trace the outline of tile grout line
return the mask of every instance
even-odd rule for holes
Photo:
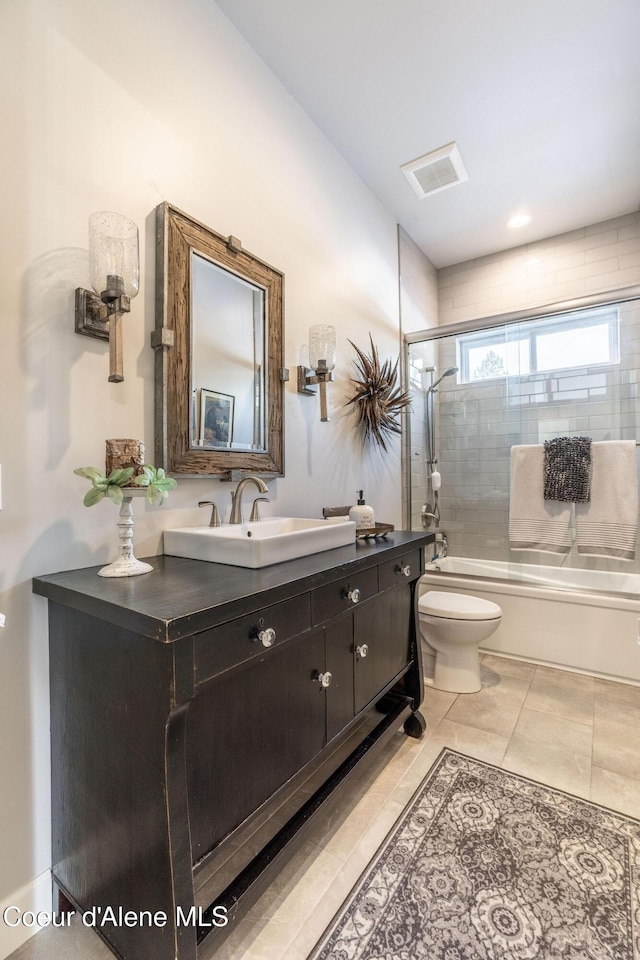
[[[511,743],[514,734],[523,710],[526,699],[531,687],[531,684],[536,675],[538,669],[537,664],[533,673],[527,684],[527,689],[524,696],[512,730],[510,734],[499,766],[504,769],[503,765]]]

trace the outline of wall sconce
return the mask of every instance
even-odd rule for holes
[[[113,382],[123,382],[122,314],[130,311],[130,299],[137,295],[139,288],[139,266],[138,229],[135,223],[122,215],[110,212],[95,212],[89,218],[89,254],[90,276],[94,292],[77,287],[75,305],[75,331],[80,334],[109,340],[110,365],[108,381]]]
[[[309,395],[315,395],[319,384],[320,395],[321,421],[326,422],[330,420],[327,411],[326,383],[334,379],[332,371],[335,366],[336,352],[336,336],[335,327],[328,325],[316,325],[309,328],[309,361],[311,369],[304,366],[298,366],[298,392]]]

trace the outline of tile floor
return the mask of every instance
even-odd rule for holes
[[[360,875],[443,747],[447,746],[640,818],[640,688],[503,658],[483,656],[483,689],[475,694],[458,696],[427,688],[422,710],[429,724],[424,739],[416,742],[399,732],[376,762],[346,789],[339,801],[322,813],[305,843],[269,890],[223,943],[202,956],[207,960],[304,960]],[[13,954],[10,960],[112,960],[112,954],[90,929],[79,926],[68,929],[44,929]]]

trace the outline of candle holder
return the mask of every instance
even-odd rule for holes
[[[123,488],[123,498],[119,513],[118,527],[119,547],[119,555],[117,559],[99,570],[98,575],[110,578],[136,576],[150,572],[153,568],[151,564],[138,560],[133,554],[133,536],[134,522],[132,500],[136,498],[148,496],[145,488]]]
[[[107,473],[95,467],[76,468],[73,473],[91,481],[91,488],[85,495],[83,502],[86,507],[95,505],[106,497],[120,507],[118,524],[119,546],[119,558],[98,571],[100,576],[109,578],[135,576],[150,572],[153,568],[150,564],[136,559],[133,553],[133,528],[134,524],[132,500],[144,496],[151,505],[161,505],[177,483],[174,478],[167,477],[163,469],[142,463],[144,448],[141,441],[119,440],[108,440],[107,445]]]

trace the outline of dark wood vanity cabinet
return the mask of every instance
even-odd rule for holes
[[[325,746],[325,690],[313,677],[324,670],[325,656],[323,631],[315,631],[278,646],[241,668],[218,677],[206,686],[191,704],[187,721],[187,775],[193,861],[197,862],[312,759]]]
[[[359,543],[257,571],[170,557],[150,558],[154,571],[142,577],[103,581],[94,568],[36,578],[33,590],[49,599],[53,820],[53,881],[62,907],[103,912],[108,908],[166,914],[166,923],[95,926],[114,952],[127,960],[195,960],[200,945],[223,932],[268,885],[312,818],[350,773],[404,724],[408,734],[419,737],[425,725],[418,711],[423,692],[420,647],[416,633],[415,586],[423,568],[422,549],[432,537],[398,531],[387,541]]]

